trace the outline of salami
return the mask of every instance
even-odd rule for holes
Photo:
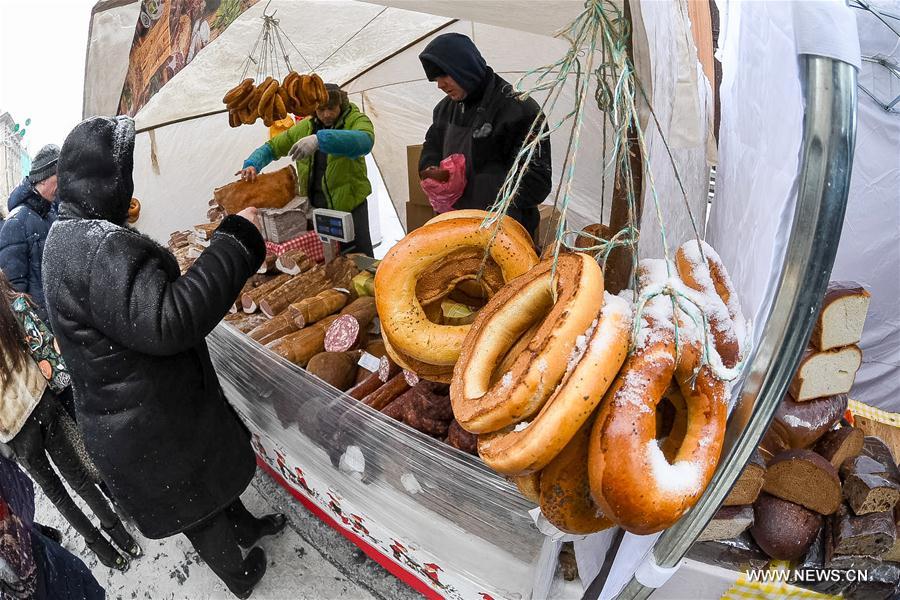
[[[378,372],[379,377],[383,383],[385,383],[396,375],[396,374],[400,372],[400,367],[391,360],[389,356],[385,355],[380,358],[380,362]]]
[[[372,372],[364,378],[356,385],[348,391],[348,395],[358,400],[362,400],[374,392],[385,383],[380,378],[378,372]]]
[[[261,344],[265,345],[298,330],[292,319],[286,314],[282,314],[272,319],[267,320],[248,333],[250,337]]]
[[[381,410],[401,394],[408,390],[409,387],[402,373],[398,373],[377,390],[364,398],[362,402],[377,410]]]
[[[291,275],[296,275],[309,270],[314,266],[314,262],[301,250],[289,251],[283,254],[276,259],[275,268],[279,271]]]
[[[334,352],[343,352],[352,349],[357,346],[360,336],[360,328],[359,323],[352,315],[341,315],[331,325],[326,333],[325,344],[326,350]]]
[[[415,387],[420,381],[419,376],[415,373],[404,368],[403,374],[407,382],[410,387]]]
[[[359,352],[326,352],[318,354],[311,358],[306,368],[308,372],[338,389],[344,391],[351,387],[355,380],[358,367],[357,363],[359,356]]]

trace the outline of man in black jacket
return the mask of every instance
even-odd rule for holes
[[[261,548],[253,548],[244,560],[240,547],[251,549],[262,536],[279,532],[287,522],[282,514],[255,519],[238,498],[254,476],[256,464],[249,433],[225,398],[204,339],[227,313],[247,279],[258,270],[266,254],[263,239],[254,223],[255,208],[224,218],[206,249],[183,276],[170,251],[126,226],[133,185],[134,122],[126,117],[113,119],[97,117],[80,123],[67,137],[59,158],[60,215],[50,232],[44,250],[44,285],[50,317],[73,380],[78,420],[89,452],[118,505],[129,514],[145,537],[156,539],[184,533],[207,564],[238,597],[247,597],[266,570],[266,557]]]
[[[464,193],[454,205],[455,209],[487,209],[495,202],[498,192],[537,118],[544,118],[537,103],[531,98],[523,100],[515,95],[512,86],[489,67],[470,38],[458,33],[441,34],[429,43],[419,57],[428,79],[437,82],[438,86],[447,96],[436,105],[433,114],[433,123],[427,132],[419,165],[420,177],[445,180],[446,174],[438,167],[441,160],[452,154],[459,153],[465,155],[467,183]],[[538,205],[550,194],[552,172],[550,142],[548,138],[542,141],[527,169],[509,212],[534,238],[539,222]]]

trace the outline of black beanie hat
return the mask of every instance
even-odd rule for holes
[[[487,64],[478,49],[469,37],[459,33],[446,33],[438,36],[430,42],[419,56],[421,62],[426,75],[431,82],[444,74],[449,75],[468,93],[473,93],[479,89],[487,73]]]
[[[54,144],[48,144],[41,148],[34,157],[29,175],[29,179],[33,185],[50,178],[57,173],[57,165],[60,153],[60,147]]]

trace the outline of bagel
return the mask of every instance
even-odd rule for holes
[[[722,364],[727,368],[733,368],[742,357],[742,346],[745,341],[745,322],[738,298],[730,278],[719,256],[712,247],[701,241],[692,240],[682,245],[676,252],[676,266],[680,277],[684,284],[702,295],[700,308],[707,317],[716,349],[722,360]],[[698,248],[702,246],[702,255]]]
[[[457,361],[462,343],[472,325],[442,326],[430,321],[416,295],[416,286],[419,278],[448,256],[463,248],[475,248],[483,252],[491,240],[492,230],[481,228],[481,220],[476,218],[455,219],[424,226],[407,235],[390,250],[379,265],[375,279],[375,297],[382,330],[398,353],[420,362],[437,366],[452,367]],[[538,262],[532,246],[525,243],[510,225],[504,221],[489,250],[489,256],[499,267],[505,283],[526,272]]]
[[[382,331],[382,339],[385,345],[385,349],[395,363],[404,369],[413,372],[421,378],[438,383],[444,383],[448,384],[452,381],[453,366],[440,366],[434,365],[420,361],[408,356],[397,350],[390,340],[390,336]]]
[[[492,215],[490,212],[478,209],[462,209],[458,210],[452,210],[435,216],[425,223],[426,225],[455,219],[472,218],[478,218],[482,220]],[[504,215],[502,221],[512,232],[520,236],[520,239],[524,242],[533,244],[533,240],[525,228],[517,221],[511,217]]]
[[[253,86],[254,80],[251,78],[247,78],[227,92],[223,98],[223,103],[230,105],[235,103],[248,94],[253,90]]]
[[[689,320],[673,311],[671,298],[662,294],[646,303],[634,352],[628,358],[602,402],[591,432],[588,471],[593,499],[608,516],[629,532],[642,535],[656,532],[671,526],[697,501],[709,482],[717,465],[724,437],[727,408],[724,382],[716,378],[709,365],[701,363],[701,339]],[[683,438],[675,451],[678,431],[669,432],[672,442],[656,440],[657,406],[674,382],[684,400],[686,412]],[[643,260],[639,273],[643,289],[666,277],[665,262]],[[675,321],[678,317],[679,351],[676,358]],[[665,447],[672,456],[671,462],[666,458]]]
[[[603,303],[603,278],[601,268],[588,255],[571,253],[559,256],[555,278],[551,283],[552,261],[545,261],[524,275],[506,285],[478,314],[465,340],[456,365],[451,386],[451,399],[454,415],[463,428],[473,433],[494,432],[528,418],[538,411],[563,377],[577,338],[585,332],[596,318]],[[499,381],[491,385],[492,376],[497,365],[525,331],[544,315],[542,323],[532,340]]]
[[[607,529],[616,524],[605,515],[592,498],[587,468],[590,435],[592,422],[589,420],[580,427],[566,446],[540,473],[539,482],[541,511],[546,519],[560,530],[572,534],[585,535]]]
[[[568,372],[531,423],[521,423],[512,430],[479,435],[478,452],[485,463],[494,470],[506,474],[526,474],[538,471],[547,465],[569,442],[575,434],[594,412],[625,360],[630,342],[631,310],[629,303],[618,297],[606,293],[603,307],[592,331],[579,337],[568,363]]]
[[[540,504],[540,472],[536,472],[528,475],[516,476],[509,477],[509,480],[515,485],[522,496],[538,505]]]

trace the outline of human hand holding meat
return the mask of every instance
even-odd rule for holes
[[[436,166],[431,166],[419,172],[420,180],[431,179],[443,183],[449,182],[450,172],[446,169]]]

